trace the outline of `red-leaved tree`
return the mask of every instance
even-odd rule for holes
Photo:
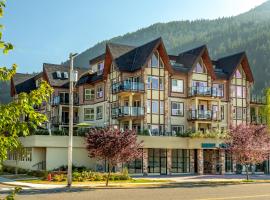
[[[89,132],[86,136],[86,147],[90,158],[95,158],[99,160],[106,160],[108,163],[108,174],[106,182],[106,186],[108,186],[108,182],[110,177],[111,171],[113,167],[117,166],[118,163],[126,163],[134,160],[142,156],[142,142],[137,143],[137,138],[136,131],[132,130],[127,130],[122,132],[118,129],[106,128],[104,129],[94,129]]]
[[[269,155],[270,151],[270,136],[266,126],[249,124],[248,125],[240,124],[241,125],[231,127],[228,133],[228,137],[226,141],[227,150],[231,153],[236,162],[246,167],[246,172],[247,180],[249,180],[249,166],[261,163],[267,159]]]

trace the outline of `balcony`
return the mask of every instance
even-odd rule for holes
[[[258,116],[252,115],[251,118],[251,123],[256,124],[267,124],[267,118],[263,116]]]
[[[69,119],[67,118],[62,117],[62,118],[61,120],[58,116],[54,116],[53,118],[52,116],[52,121],[51,121],[53,125],[68,125],[69,123]],[[74,117],[73,120],[73,124],[78,124],[79,122],[79,117]]]
[[[60,105],[69,105],[69,98],[67,97],[68,98],[63,98],[60,96],[54,96],[52,100],[52,104],[53,106]],[[79,104],[79,100],[78,96],[74,96],[73,101],[73,105],[77,105]]]
[[[217,88],[211,87],[194,86],[196,87],[190,87],[189,90],[189,97],[199,96],[208,97],[222,97],[224,96],[223,92],[224,91]]]
[[[142,107],[132,107],[124,106],[122,107],[112,108],[112,118],[116,119],[118,118],[133,117],[131,118],[143,117],[144,115],[144,108]]]
[[[116,83],[112,85],[112,94],[115,94],[123,92],[144,92],[144,83],[138,82],[122,81],[123,82]]]
[[[219,113],[220,112],[215,112],[211,110],[191,110],[189,111],[188,112],[188,120],[194,120],[211,121],[218,121],[220,120]]]
[[[250,99],[250,103],[253,104],[266,104],[266,97],[265,96],[257,95],[251,95]]]

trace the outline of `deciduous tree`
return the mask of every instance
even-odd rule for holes
[[[108,174],[106,182],[107,187],[110,176],[111,171],[113,167],[117,166],[118,163],[124,163],[132,161],[142,156],[142,142],[137,143],[137,136],[135,131],[131,130],[122,131],[115,129],[106,128],[104,129],[94,129],[89,132],[86,137],[86,147],[90,158],[95,158],[99,160],[106,160],[108,164]]]
[[[241,124],[230,128],[228,133],[228,137],[226,140],[227,147],[229,152],[232,153],[233,157],[237,163],[245,166],[246,172],[247,180],[249,180],[249,167],[252,165],[258,164],[268,159],[270,151],[270,136],[266,126],[249,124],[247,125]]]
[[[45,82],[43,81],[38,89],[32,91],[28,94],[24,93],[19,94],[17,98],[12,102],[8,104],[4,105],[0,104],[0,164],[5,159],[7,155],[7,150],[11,150],[15,148],[20,144],[18,140],[19,136],[27,136],[33,128],[35,129],[47,120],[46,115],[42,114],[35,111],[34,106],[40,106],[43,102],[47,102],[52,92],[52,88]],[[8,81],[14,76],[16,72],[17,67],[15,64],[10,68],[4,67],[0,67],[0,81]],[[13,49],[13,45],[2,40],[2,30],[3,26],[0,24],[0,49],[2,49],[4,54],[6,54]],[[5,5],[5,1],[0,0],[0,17],[2,17]],[[26,117],[28,120],[21,120]]]

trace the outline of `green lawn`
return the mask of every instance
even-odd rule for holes
[[[110,180],[109,183],[117,184],[124,183],[158,183],[166,183],[173,182],[170,180],[158,180],[140,179],[132,179],[130,180],[118,180],[116,181]],[[60,182],[53,181],[41,180],[21,180],[20,182],[34,183],[39,184],[66,184],[66,181]],[[73,181],[73,184],[84,184],[82,185],[89,184],[105,184],[105,181],[85,181],[79,182]]]

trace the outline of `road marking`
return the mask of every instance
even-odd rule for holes
[[[242,196],[228,197],[215,198],[211,198],[197,199],[198,200],[223,200],[238,199],[246,199],[258,197],[270,197],[270,194],[266,194],[264,195],[260,195],[246,196]]]

